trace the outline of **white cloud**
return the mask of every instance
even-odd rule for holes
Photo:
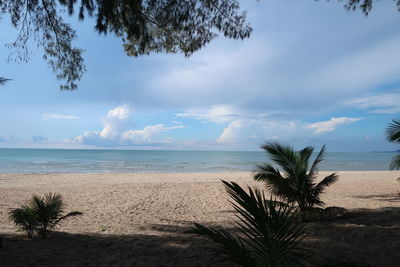
[[[127,106],[123,105],[115,108],[109,111],[103,121],[104,128],[100,131],[86,131],[81,135],[74,138],[73,142],[80,144],[99,146],[107,145],[105,146],[114,145],[112,146],[122,145],[134,145],[171,143],[171,139],[162,137],[162,133],[171,130],[185,128],[180,121],[173,121],[173,125],[169,126],[162,124],[149,125],[144,127],[143,129],[129,129],[131,112]]]
[[[42,117],[45,120],[57,119],[55,120],[65,120],[78,119],[81,117],[68,115],[60,114],[44,113],[43,112]]]
[[[243,125],[242,121],[240,120],[236,120],[232,122],[223,130],[223,131],[217,140],[218,143],[234,143],[236,140],[238,132]]]
[[[363,97],[354,99],[346,102],[347,105],[355,106],[362,109],[368,109],[370,113],[391,114],[395,114],[400,113],[400,88],[387,93],[380,94]]]
[[[117,137],[126,126],[127,122],[127,120],[130,114],[130,110],[126,105],[122,105],[115,108],[109,111],[107,115],[104,119],[104,127],[102,131],[100,133],[100,137],[105,138],[113,138]]]
[[[200,120],[208,121],[216,123],[224,123],[229,122],[238,117],[238,115],[236,111],[230,106],[226,105],[216,105],[214,106],[213,106],[207,110],[201,109],[194,109],[188,110],[183,113],[180,113],[176,114],[177,117],[188,118]]]
[[[297,120],[280,120],[264,118],[248,119],[238,119],[231,122],[225,127],[220,135],[216,140],[217,143],[222,144],[245,143],[251,143],[258,144],[263,142],[266,140],[274,140],[278,139],[283,140],[291,140],[294,138],[308,140],[311,133],[320,134],[331,132],[335,130],[338,126],[360,120],[360,118],[353,118],[341,117],[339,118],[331,118],[330,120],[313,123],[302,122]]]
[[[318,122],[310,124],[305,127],[312,129],[315,134],[320,134],[334,131],[338,126],[344,124],[354,122],[359,120],[362,118],[354,118],[342,117],[334,118],[334,117],[327,121]]]
[[[154,141],[154,137],[157,136],[166,129],[164,125],[165,124],[157,124],[155,125],[151,125],[147,126],[140,130],[129,130],[122,133],[121,138],[122,142],[136,144],[149,143]]]
[[[251,143],[258,146],[258,145],[266,140],[277,139],[289,139],[295,132],[296,136],[306,135],[307,130],[304,124],[299,121],[291,120],[280,120],[265,118],[246,119],[242,118],[231,122],[227,127],[225,127],[220,135],[215,142],[222,144],[245,143]]]

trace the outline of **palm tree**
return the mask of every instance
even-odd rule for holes
[[[43,238],[47,238],[48,232],[52,230],[63,220],[69,217],[77,216],[78,215],[82,215],[82,213],[78,211],[69,212],[69,213],[63,216],[65,206],[61,194],[53,194],[49,193],[42,197],[34,195],[31,201],[31,205],[33,209],[37,215],[38,219],[38,224],[37,231]]]
[[[386,130],[386,138],[389,142],[393,142],[400,143],[400,120],[398,121],[393,120],[391,124],[390,122]],[[395,155],[397,156],[394,156],[389,166],[391,170],[395,170],[393,169],[399,170],[400,168],[400,155]]]
[[[26,232],[28,238],[32,238],[33,234],[36,229],[38,222],[37,214],[35,212],[31,207],[27,206],[23,206],[20,208],[12,209],[9,213],[10,218],[14,223],[20,227],[20,229]]]
[[[324,145],[309,168],[309,161],[314,149],[313,147],[307,147],[299,151],[295,151],[292,147],[282,145],[277,142],[270,142],[261,146],[267,153],[273,163],[265,162],[257,165],[257,170],[254,176],[255,181],[264,181],[267,187],[271,193],[291,203],[296,202],[302,214],[302,219],[305,221],[306,211],[311,209],[315,206],[321,206],[325,204],[320,198],[320,196],[328,186],[332,184],[338,180],[338,175],[333,173],[325,177],[318,183],[316,182],[318,171],[318,164],[323,160],[326,147]],[[282,172],[278,169],[274,167],[273,162],[282,169]]]
[[[237,218],[239,219],[232,231],[228,231],[221,227],[208,227],[194,223],[195,227],[189,232],[198,234],[214,241],[218,245],[214,248],[216,257],[223,261],[229,261],[237,264],[241,266],[253,267],[262,266],[269,267],[282,266],[304,266],[303,263],[310,263],[309,256],[306,250],[299,247],[300,243],[304,237],[304,225],[297,223],[297,214],[291,206],[279,202],[266,199],[264,193],[257,189],[248,188],[248,193],[237,184],[233,182],[222,181],[232,201],[231,202],[236,212],[238,213]]]
[[[9,212],[10,219],[28,233],[28,237],[32,237],[32,233],[35,231],[43,238],[47,238],[48,232],[52,230],[59,225],[61,221],[70,217],[81,215],[83,214],[77,210],[64,215],[64,210],[65,206],[61,194],[53,194],[49,193],[42,197],[34,195],[27,206],[23,206],[19,208],[13,209]]]

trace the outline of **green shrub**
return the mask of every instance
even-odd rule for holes
[[[237,184],[232,182],[221,181],[225,184],[226,189],[232,200],[232,204],[238,215],[239,220],[235,225],[232,232],[226,230],[221,227],[206,227],[197,223],[190,233],[195,233],[210,239],[219,245],[215,248],[216,255],[221,260],[233,262],[242,266],[265,266],[267,267],[301,265],[309,261],[306,251],[298,246],[301,241],[304,237],[304,230],[303,225],[298,223],[297,213],[291,206],[266,199],[263,192],[256,189],[248,188],[249,194]]]
[[[61,195],[49,193],[42,197],[34,195],[27,206],[23,206],[19,208],[13,209],[9,212],[10,218],[13,222],[27,232],[28,237],[32,237],[33,232],[37,232],[42,238],[47,238],[49,232],[59,225],[64,220],[70,217],[81,215],[83,214],[78,211],[70,212],[64,215],[64,211],[65,205]]]
[[[28,238],[32,238],[33,234],[36,229],[38,225],[38,218],[36,213],[35,210],[28,206],[22,206],[19,208],[13,209],[9,212],[9,216],[10,218],[19,228],[27,233]]]
[[[248,187],[248,193],[237,184],[233,182],[222,181],[231,199],[231,203],[237,214],[238,221],[234,224],[233,228],[229,231],[219,226],[215,227],[207,227],[203,225],[195,223],[193,229],[188,233],[195,233],[207,238],[216,243],[216,245],[213,249],[215,253],[214,259],[218,259],[225,262],[230,262],[247,267],[287,267],[298,266],[333,267],[358,267],[362,265],[345,262],[327,258],[317,262],[313,258],[312,251],[302,247],[301,243],[305,236],[304,224],[298,222],[298,210],[291,205],[282,202],[266,199],[262,191]],[[330,212],[336,212],[342,209],[334,207],[327,210]]]
[[[318,171],[318,164],[324,159],[325,147],[324,145],[310,166],[309,160],[315,148],[307,147],[299,151],[295,151],[292,147],[282,145],[276,142],[266,143],[262,148],[266,151],[272,163],[267,162],[262,164],[257,165],[257,171],[254,176],[255,180],[264,182],[271,193],[281,198],[290,203],[297,203],[302,215],[302,220],[306,219],[306,212],[316,206],[321,206],[325,203],[319,198],[326,188],[338,180],[337,174],[333,173],[325,177],[318,183],[316,182]],[[274,167],[279,165],[280,169]]]

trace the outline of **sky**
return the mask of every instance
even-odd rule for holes
[[[0,147],[31,148],[83,148],[189,150],[223,150],[248,151],[259,150],[260,145],[269,141],[278,141],[299,148],[310,145],[318,148],[325,144],[330,152],[360,152],[397,150],[399,146],[385,141],[385,129],[391,120],[400,118],[400,16],[393,1],[379,1],[367,18],[360,12],[349,12],[344,9],[343,3],[305,0],[240,1],[254,30],[250,38],[242,41],[219,37],[187,59],[181,54],[154,54],[137,58],[125,56],[120,39],[113,36],[99,36],[93,29],[94,22],[90,20],[81,23],[74,19],[70,21],[79,34],[75,44],[85,50],[84,57],[87,70],[76,91],[63,91],[59,89],[60,83],[42,58],[41,49],[31,45],[31,57],[28,63],[6,62],[9,52],[5,45],[16,38],[17,32],[4,17],[0,22],[0,75],[13,80],[0,88]]]

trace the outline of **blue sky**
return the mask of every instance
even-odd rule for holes
[[[279,140],[299,148],[308,145],[319,146],[326,144],[329,151],[354,151],[393,150],[399,147],[385,142],[384,131],[387,123],[400,116],[400,14],[392,1],[378,2],[370,15],[366,17],[359,12],[347,12],[340,3],[308,0],[266,0],[260,1],[241,1],[254,30],[250,38],[243,41],[231,40],[220,37],[188,59],[181,55],[155,54],[138,58],[125,56],[120,40],[112,36],[98,36],[93,30],[93,21],[82,23],[71,20],[78,33],[77,46],[87,50],[84,54],[87,71],[77,91],[60,91],[58,81],[42,59],[40,50],[31,45],[31,60],[27,63],[5,63],[9,52],[3,45],[15,39],[17,32],[11,28],[5,17],[0,24],[0,75],[14,79],[0,90],[0,147],[158,149],[241,150],[257,150],[261,142]]]

